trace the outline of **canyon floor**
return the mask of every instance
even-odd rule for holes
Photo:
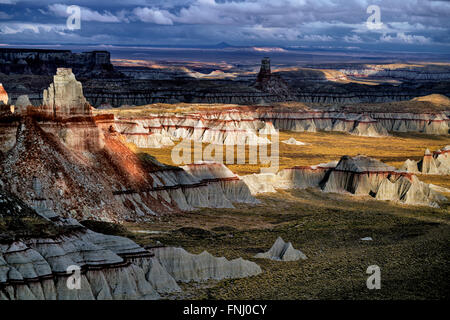
[[[387,137],[370,137],[356,136],[345,133],[335,132],[293,132],[281,131],[279,135],[279,169],[290,168],[296,166],[308,166],[338,160],[345,155],[354,156],[361,154],[376,158],[387,164],[398,168],[408,159],[418,160],[422,158],[426,147],[433,151],[450,144],[450,137],[446,135],[430,135],[418,133],[393,133]],[[248,155],[249,147],[246,146],[246,163],[242,165],[236,164],[227,165],[235,174],[242,175],[260,173],[261,164],[253,165],[248,163]],[[173,147],[164,147],[162,148],[140,149],[139,152],[145,152],[157,158],[160,162],[173,165],[171,154]],[[448,175],[421,175],[420,179],[427,183],[432,183],[450,189],[450,179]],[[298,141],[305,143],[305,145],[292,145],[281,142],[293,137]],[[194,160],[194,151],[191,156]],[[270,154],[270,146],[268,149]]]
[[[312,188],[300,190],[280,190],[276,193],[261,195],[257,197],[262,203],[258,205],[236,205],[236,209],[211,209],[207,208],[168,217],[159,217],[148,223],[129,223],[125,225],[128,236],[141,245],[153,246],[160,242],[166,245],[179,246],[197,254],[207,249],[211,254],[233,258],[241,257],[257,262],[263,270],[262,274],[251,278],[183,284],[183,294],[167,295],[165,298],[214,299],[444,299],[449,297],[450,289],[446,280],[449,274],[450,201],[443,203],[440,208],[401,205],[390,202],[374,200],[370,197],[358,197],[323,192]],[[280,143],[280,167],[316,164],[338,159],[343,155],[366,154],[398,167],[408,158],[417,160],[423,156],[424,146],[434,150],[450,142],[449,137],[417,134],[395,134],[389,137],[376,138],[352,136],[347,134],[322,132],[314,133],[281,132],[280,141],[293,137],[309,145],[297,146]],[[306,254],[308,260],[292,262],[283,262],[252,258],[256,253],[268,250],[279,236]],[[381,269],[381,290],[368,290],[366,286],[366,268],[371,265],[378,265]],[[450,188],[450,181],[447,176],[422,175],[418,177],[423,181]],[[141,150],[149,153],[164,163],[170,163],[170,148]],[[239,174],[258,173],[259,167],[248,165],[229,165],[230,169]],[[363,237],[372,237],[374,241],[362,241]]]
[[[199,253],[206,249],[213,254],[230,258],[242,257],[256,262],[261,266],[263,273],[251,278],[184,284],[182,294],[170,295],[165,298],[214,299],[448,299],[449,293],[448,282],[441,280],[449,277],[449,252],[448,247],[450,228],[449,201],[439,208],[405,206],[374,200],[367,197],[358,198],[335,194],[328,194],[312,189],[282,191],[278,193],[257,197],[263,202],[257,206],[240,205],[233,209],[203,209],[190,213],[159,219],[147,224],[126,224],[133,240],[142,245],[154,245],[159,241],[168,245],[184,247],[191,252]],[[252,258],[256,253],[268,250],[279,235],[308,256],[306,261],[284,262]],[[366,270],[369,265],[378,265],[381,269],[381,290],[368,290],[366,286]],[[372,237],[374,241],[361,241],[362,237]]]

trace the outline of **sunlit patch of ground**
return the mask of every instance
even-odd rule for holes
[[[388,137],[365,137],[355,136],[345,133],[331,132],[303,133],[289,132],[280,132],[279,139],[279,165],[280,169],[296,166],[306,166],[338,160],[345,155],[353,156],[361,154],[376,158],[388,164],[398,168],[408,159],[419,160],[423,157],[424,152],[427,147],[433,151],[450,144],[450,137],[441,135],[430,135],[410,133],[398,133]],[[248,146],[246,152],[246,164],[230,164],[226,165],[234,172],[241,175],[260,172],[260,163],[253,165],[248,163]],[[146,152],[154,156],[161,162],[174,165],[171,155],[172,147],[157,149],[141,149],[140,151]],[[431,183],[445,187],[450,189],[450,179],[440,176],[426,176],[427,183]],[[308,145],[289,145],[281,142],[292,137]],[[194,159],[195,154],[193,149],[191,159]],[[204,144],[203,150],[208,145]],[[203,160],[212,160],[208,158]]]
[[[183,284],[184,293],[167,298],[216,299],[436,299],[448,298],[450,290],[448,284],[450,254],[448,247],[450,232],[450,203],[445,203],[439,208],[407,206],[372,199],[368,197],[353,197],[345,195],[324,193],[314,189],[284,191],[259,197],[263,204],[256,206],[239,205],[236,209],[205,209],[157,220],[151,223],[126,226],[131,230],[162,230],[170,233],[154,234],[135,233],[134,240],[143,245],[151,245],[159,241],[167,245],[181,246],[194,253],[206,250],[215,255],[230,259],[240,257],[254,261],[262,267],[264,273],[252,278],[208,282],[203,284]],[[307,256],[308,260],[297,262],[279,262],[252,258],[256,253],[268,250],[278,236],[293,243],[294,247],[302,250]],[[366,288],[367,266],[376,264],[381,268],[381,290],[371,291]],[[361,241],[362,237],[372,237],[374,241]]]

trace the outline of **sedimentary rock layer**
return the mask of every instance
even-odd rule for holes
[[[242,177],[243,181],[248,185],[252,193],[274,192],[278,188],[301,188],[316,187],[326,192],[349,193],[347,194],[370,196],[380,200],[389,200],[407,204],[437,206],[439,202],[446,198],[429,185],[422,182],[413,174],[399,171],[375,159],[364,156],[349,157],[344,155],[337,164],[333,163],[310,167],[297,167],[282,170],[276,174],[255,174]]]
[[[61,218],[50,210],[35,211],[13,195],[0,188],[0,219],[7,224],[14,224],[16,227],[0,231],[0,300],[71,300],[150,299],[160,299],[160,293],[180,292],[181,290],[176,281],[196,281],[210,279],[239,278],[255,275],[261,272],[260,268],[252,262],[241,259],[229,261],[224,258],[216,258],[206,253],[199,255],[192,255],[180,248],[154,248],[148,251],[127,238],[97,233],[86,228],[74,220]],[[180,265],[176,265],[180,259],[184,262]],[[166,252],[174,252],[174,255],[167,255]],[[37,226],[29,226],[30,221]],[[158,252],[157,257],[151,251]],[[184,268],[185,272],[180,272],[180,268]]]
[[[81,83],[75,79],[75,76],[70,68],[58,68],[53,80],[48,89],[44,90],[43,97],[43,105],[53,109],[53,116],[58,116],[69,115],[73,116],[80,115],[90,115],[91,113],[89,105],[84,97]]]
[[[389,132],[419,132],[429,134],[448,134],[450,121],[448,113],[444,111],[431,113],[393,112],[368,112],[360,113],[354,112],[307,110],[292,110],[285,108],[251,107],[226,106],[219,109],[214,109],[188,112],[155,114],[130,118],[117,116],[111,125],[129,141],[143,148],[155,148],[169,146],[181,139],[185,139],[205,143],[238,145],[242,144],[255,145],[271,143],[266,136],[275,133],[275,129],[298,132],[335,131],[349,133],[353,135],[377,137],[389,135]]]
[[[40,107],[27,106],[22,112],[6,114],[0,118],[0,150],[3,154],[0,164],[0,172],[8,190],[21,196],[30,206],[53,210],[59,214],[81,219],[98,219],[110,221],[137,220],[144,220],[153,215],[191,210],[197,207],[232,207],[233,202],[255,202],[248,189],[237,177],[228,172],[223,177],[224,165],[220,168],[212,164],[205,164],[202,168],[213,165],[207,177],[192,175],[181,168],[165,166],[146,154],[136,154],[125,145],[123,138],[110,123],[113,118],[107,115],[93,117],[83,94],[81,85],[75,78],[70,69],[59,68],[49,89],[45,93],[44,106]]]
[[[239,258],[232,260],[228,260],[223,257],[217,258],[205,251],[197,255],[189,253],[182,248],[166,247],[152,249],[151,251],[172,277],[178,281],[186,282],[193,281],[203,281],[212,279],[217,280],[229,278],[239,278],[257,275],[262,272],[260,267],[256,263]]]
[[[409,159],[405,161],[403,165],[400,170],[412,173],[430,174],[441,175],[450,175],[450,145],[443,148],[432,153],[427,149],[426,150],[423,159],[417,162]]]
[[[7,188],[14,193],[19,193],[28,204],[34,206],[48,207],[60,214],[80,218],[100,219],[110,221],[137,220],[145,219],[152,215],[178,212],[182,210],[191,210],[197,207],[232,207],[232,202],[255,202],[248,189],[236,176],[213,176],[221,170],[212,170],[207,178],[198,177],[185,171],[181,168],[165,166],[147,155],[137,155],[125,146],[117,134],[101,131],[95,122],[95,118],[87,117],[82,121],[60,123],[47,121],[41,122],[26,117],[4,124],[2,131],[2,150],[5,155],[1,163],[2,180],[7,183]],[[227,170],[224,166],[220,165],[222,170]],[[209,163],[202,166],[208,167]]]

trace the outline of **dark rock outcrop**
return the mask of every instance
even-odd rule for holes
[[[107,51],[97,51],[78,53],[73,53],[69,50],[26,49],[6,48],[0,48],[0,72],[7,74],[24,74],[51,75],[55,73],[57,68],[63,67],[66,68],[72,68],[77,76],[97,76],[108,77],[121,75],[115,71],[110,61],[110,53]]]

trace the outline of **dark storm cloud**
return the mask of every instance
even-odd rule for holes
[[[299,46],[306,44],[337,46],[349,45],[360,46],[392,47],[396,45],[410,46],[411,50],[423,47],[448,50],[450,22],[450,1],[392,0],[276,0],[155,0],[61,1],[42,0],[38,2],[29,0],[0,0],[0,43],[43,43],[111,43],[134,44],[212,44],[223,41],[238,45],[245,44]],[[82,25],[81,30],[69,31],[65,24],[67,15],[66,8],[71,5],[81,5]],[[381,10],[382,28],[374,30],[367,28],[366,21],[369,15],[366,11],[369,5],[378,5]]]

